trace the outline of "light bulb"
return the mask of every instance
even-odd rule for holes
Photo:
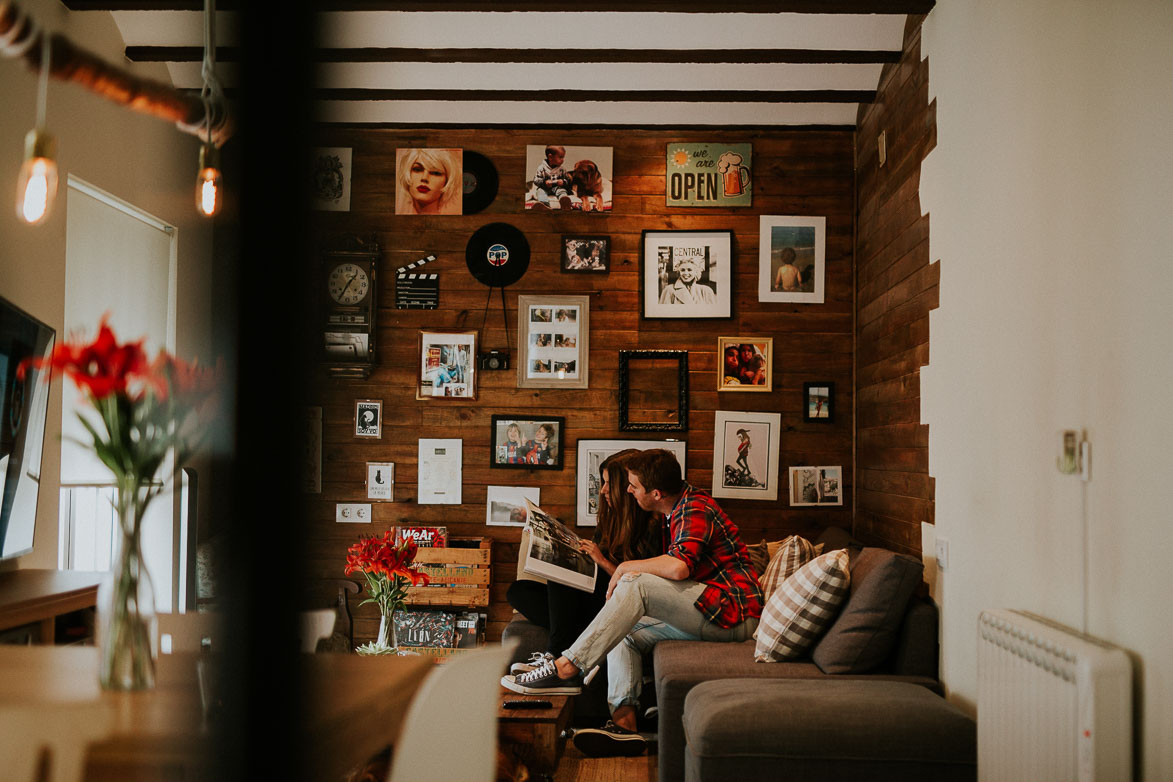
[[[20,171],[17,183],[16,212],[19,219],[31,225],[38,225],[46,221],[51,211],[57,188],[57,167],[54,159],[55,143],[53,137],[41,129],[34,129],[27,133],[25,147],[25,159]]]
[[[201,215],[210,217],[218,213],[222,205],[223,198],[221,173],[218,166],[218,151],[212,145],[203,145],[200,150],[199,165],[195,194],[196,206]]]

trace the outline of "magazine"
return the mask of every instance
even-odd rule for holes
[[[594,591],[598,567],[593,560],[579,549],[579,537],[562,523],[542,510],[530,500],[525,499],[529,511],[525,529],[529,531],[529,541],[524,553],[523,571],[544,577],[549,580],[588,592]]]
[[[429,527],[397,526],[395,538],[396,542],[408,538],[413,539],[419,548],[432,547],[446,547],[448,543],[448,535],[446,526]]]

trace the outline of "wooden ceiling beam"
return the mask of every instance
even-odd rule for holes
[[[582,12],[616,13],[635,12],[694,13],[745,13],[764,14],[787,13],[832,14],[925,14],[932,10],[937,0],[727,0],[585,0],[571,7],[563,0],[319,0],[315,4],[319,11],[482,12]],[[203,10],[203,0],[61,0],[70,11],[186,11]],[[240,10],[244,0],[217,0],[217,10],[224,11]]]
[[[901,51],[891,50],[734,49],[708,50],[628,49],[536,49],[474,48],[422,49],[418,48],[319,48],[310,52],[313,61],[336,63],[536,63],[541,64],[566,63],[766,64],[882,64],[899,62]],[[134,62],[200,62],[203,55],[202,47],[162,46],[128,46],[125,50],[127,58]],[[240,62],[243,53],[236,47],[218,47],[216,54],[217,62]]]
[[[868,90],[616,90],[499,90],[365,89],[315,89],[312,94],[316,100],[331,101],[479,101],[496,102],[506,101],[523,102],[674,102],[697,103],[872,103],[877,92]]]

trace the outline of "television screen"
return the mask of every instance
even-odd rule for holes
[[[43,375],[46,370],[29,370],[22,381],[17,379],[17,369],[24,359],[31,356],[47,357],[52,353],[55,331],[0,297],[0,560],[30,553],[33,545],[44,436],[49,396],[49,382]]]

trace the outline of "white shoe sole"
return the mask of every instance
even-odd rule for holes
[[[501,678],[501,684],[509,690],[522,694],[539,695],[543,694],[560,695],[576,695],[581,694],[582,690],[581,686],[572,684],[551,686],[533,687],[518,683],[513,675],[507,675]]]

